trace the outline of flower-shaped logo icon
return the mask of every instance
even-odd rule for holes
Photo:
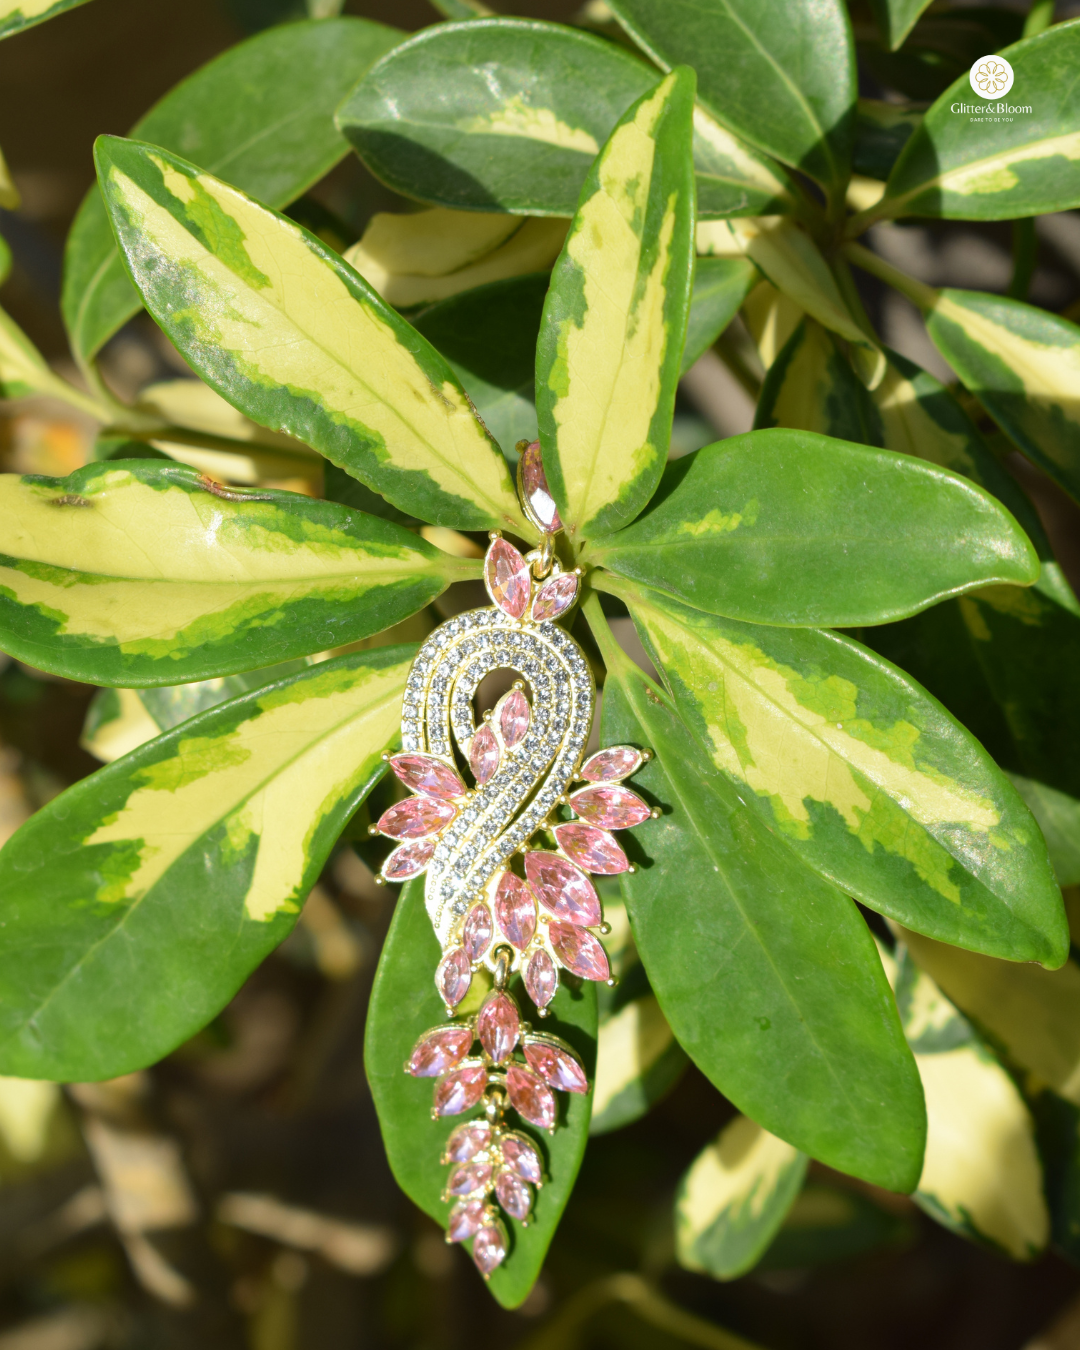
[[[972,65],[969,78],[972,89],[976,94],[985,99],[995,98],[1007,94],[1013,85],[1014,73],[1011,64],[1001,56],[989,55],[980,58]]]

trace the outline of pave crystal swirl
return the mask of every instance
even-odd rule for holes
[[[494,974],[494,987],[476,1015],[424,1032],[405,1067],[415,1077],[436,1077],[433,1116],[457,1115],[482,1105],[485,1115],[454,1130],[443,1162],[455,1162],[443,1199],[452,1202],[447,1241],[472,1240],[472,1256],[485,1279],[507,1257],[511,1240],[497,1209],[525,1224],[532,1210],[532,1187],[541,1184],[540,1155],[532,1141],[502,1123],[508,1109],[537,1129],[553,1130],[558,1116],[554,1091],[588,1092],[586,1073],[574,1049],[554,1036],[532,1032],[505,986],[517,972],[542,1019],[557,991],[561,969],[594,981],[610,980],[610,967],[599,937],[608,931],[590,874],[614,875],[632,867],[611,833],[648,819],[650,807],[620,782],[640,767],[649,753],[628,746],[607,748],[583,761],[595,704],[593,675],[581,649],[555,621],[569,612],[578,597],[581,572],[562,569],[551,542],[560,526],[535,443],[520,446],[519,491],[526,514],[543,535],[542,547],[526,556],[496,533],[485,556],[484,579],[493,606],[459,615],[440,626],[423,645],[410,672],[403,700],[402,749],[388,763],[412,795],[392,806],[371,829],[399,842],[384,864],[380,880],[399,882],[425,873],[425,903],[443,953],[435,974],[436,986],[450,1018],[469,992],[475,972],[484,966]],[[521,677],[478,724],[473,700],[484,676],[508,668]],[[576,779],[585,784],[568,796]]]

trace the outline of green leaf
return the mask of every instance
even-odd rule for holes
[[[655,756],[634,779],[664,813],[634,830],[637,869],[624,883],[636,943],[655,993],[679,1041],[705,1075],[741,1110],[789,1143],[831,1166],[894,1190],[912,1190],[918,1179],[925,1135],[925,1117],[919,1079],[870,935],[853,902],[808,870],[736,792],[637,668],[610,660],[603,704],[602,743],[634,743],[651,747]]]
[[[0,914],[6,938],[0,958],[0,1073],[68,1081],[107,1079],[150,1064],[192,1035],[226,1003],[256,964],[286,936],[345,823],[386,768],[380,757],[397,742],[402,694],[414,649],[398,647],[340,657],[203,713],[97,772],[46,804],[0,851]]]
[[[896,975],[894,986],[901,1020],[920,1073],[927,1104],[928,1130],[924,1167],[914,1199],[930,1215],[952,1231],[988,1245],[1016,1260],[1031,1260],[1045,1248],[1049,1234],[1049,1218],[1043,1194],[1042,1168],[1035,1145],[1033,1120],[1015,1083],[968,1023],[901,946],[897,950]]]
[[[375,176],[398,192],[437,205],[461,209],[572,216],[593,160],[628,107],[655,85],[656,70],[609,41],[557,24],[501,17],[427,28],[381,61],[358,85],[338,110],[338,125]],[[790,210],[800,194],[786,173],[699,111],[695,118],[695,156],[700,213],[711,216]]]
[[[57,398],[82,410],[97,421],[104,420],[102,406],[55,374],[32,342],[6,312],[0,309],[0,397],[11,399],[43,394]],[[0,277],[5,273],[5,269],[10,263],[10,255],[5,244],[0,247]]]
[[[987,116],[1001,107],[974,94],[966,71],[936,100],[905,147],[889,177],[884,198],[860,220],[913,215],[972,220],[1001,220],[1059,211],[1080,205],[1080,142],[1072,77],[1080,58],[1080,20],[1073,19],[1007,48],[1000,54],[1012,64],[1015,80],[1008,96],[1010,116]]]
[[[369,65],[403,38],[401,31],[359,18],[347,18],[295,23],[268,31],[235,46],[192,74],[163,97],[132,129],[131,136],[180,153],[270,206],[283,208],[324,175],[348,150],[333,124],[333,111],[343,95]],[[93,186],[79,210],[66,245],[62,308],[75,353],[88,360],[139,309],[142,303],[121,261],[100,192]]]
[[[1080,375],[1080,327],[1056,315],[1021,302],[984,293],[947,289],[938,293],[926,316],[927,329],[934,343],[965,384],[1018,447],[1075,498],[1080,498],[1080,412],[1074,395]]]
[[[684,62],[697,68],[701,102],[716,119],[750,144],[814,178],[831,192],[841,191],[849,176],[856,90],[854,45],[846,10],[840,0],[630,0],[611,0],[611,7],[636,42],[665,70]]]
[[[859,99],[857,106],[855,136],[853,151],[853,168],[856,173],[881,181],[886,180],[900,153],[914,131],[921,123],[923,114],[921,108],[872,99]]]
[[[734,318],[747,295],[760,278],[757,269],[747,259],[731,258],[702,258],[697,260],[687,324],[687,332],[680,371],[683,375],[716,340]]]
[[[17,211],[21,205],[21,198],[0,148],[0,207],[10,211]],[[5,241],[0,238],[0,281],[6,278],[11,264],[10,252]]]
[[[0,557],[0,641],[5,649],[40,669],[103,685],[167,685],[248,670],[370,636],[420,610],[453,580],[477,574],[478,564],[450,557],[393,523],[289,492],[222,489],[188,469],[158,460],[93,463],[63,479],[0,475],[0,534],[7,552]]]
[[[441,952],[424,907],[424,881],[411,882],[402,890],[382,952],[371,996],[365,1040],[365,1064],[387,1154],[395,1178],[409,1197],[441,1226],[445,1226],[450,1207],[441,1197],[447,1173],[439,1161],[446,1139],[461,1117],[430,1118],[432,1081],[412,1078],[402,1070],[415,1042],[424,1031],[445,1021],[445,1008],[435,989],[433,977]],[[536,1141],[545,1160],[545,1185],[537,1192],[534,1213],[527,1229],[513,1223],[509,1257],[491,1276],[488,1288],[505,1308],[520,1305],[534,1284],[575,1181],[587,1141],[591,1096],[560,1095],[560,1119],[553,1135]],[[553,1016],[544,1026],[574,1046],[592,1079],[595,1055],[596,1013],[594,985],[585,982],[575,991],[564,979],[550,1007]]]
[[[520,439],[534,440],[538,437],[535,404],[535,348],[550,276],[546,273],[536,273],[472,289],[428,308],[414,322],[418,331],[447,359],[487,429],[507,453],[512,451]]]
[[[883,41],[893,51],[901,47],[922,13],[932,0],[870,0],[870,6]]]
[[[1080,800],[1051,788],[1044,784],[1017,774],[1009,774],[1011,780],[1035,818],[1046,841],[1051,862],[1058,884],[1063,887],[1080,886]]]
[[[673,1087],[688,1063],[652,991],[631,935],[625,904],[610,898],[601,888],[605,920],[613,930],[604,943],[617,987],[597,986],[599,1021],[596,1078],[592,1094],[592,1114],[589,1133],[596,1136],[621,1127],[643,1116]]]
[[[448,364],[335,253],[302,228],[186,162],[151,146],[106,136],[96,143],[99,175],[126,262],[150,312],[200,375],[252,420],[296,435],[413,516],[460,529],[508,528],[529,537],[504,458],[476,419]]]
[[[962,76],[965,82],[961,89],[964,98],[973,99],[968,77],[972,63],[989,53],[999,52],[1022,36],[1025,18],[1022,11],[980,5],[969,8],[953,6],[922,16],[900,52],[890,52],[884,44],[865,40],[857,41],[859,63],[876,82],[909,98],[928,102],[935,99]]]
[[[87,1],[88,0],[0,0],[0,39],[7,37],[48,20]]]
[[[104,763],[110,763],[158,736],[163,729],[151,715],[140,699],[136,690],[123,688],[101,688],[89,703],[79,744],[86,751]]]
[[[723,1280],[734,1279],[752,1268],[773,1239],[802,1186],[808,1162],[807,1156],[740,1114],[698,1156],[680,1182],[676,1200],[676,1246],[679,1265]]]
[[[693,71],[680,67],[628,110],[592,167],[547,295],[536,357],[537,414],[547,476],[568,536],[575,541],[619,528],[637,515],[654,491],[666,460],[686,329],[694,266],[694,200],[690,158],[690,138],[694,86]]]
[[[952,1001],[964,1011],[990,1043],[1016,1067],[1026,1069],[1064,1098],[1080,1106],[1080,966],[1071,960],[1053,972],[1033,964],[1006,962],[962,950],[910,932],[902,936],[911,956]]]
[[[883,623],[916,612],[947,596],[996,580],[1029,585],[1040,575],[1036,552],[1010,515],[984,491],[953,473],[911,458],[802,431],[777,428],[732,437],[670,463],[647,511],[632,525],[587,547],[588,561],[678,597],[702,610],[756,623],[817,627]]]
[[[855,374],[832,333],[807,316],[797,326],[768,370],[758,399],[754,429],[781,427],[802,430],[872,447],[883,443],[881,420],[869,393]]]
[[[619,586],[647,648],[669,683],[681,715],[740,798],[814,871],[873,908],[934,937],[1005,958],[1060,966],[1068,951],[1067,925],[1042,838],[1023,801],[983,748],[908,676],[851,640],[831,632],[746,625],[703,614],[640,588]]]

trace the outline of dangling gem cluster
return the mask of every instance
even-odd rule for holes
[[[436,1077],[434,1116],[457,1115],[484,1103],[484,1118],[460,1126],[451,1137],[444,1161],[455,1163],[444,1198],[453,1202],[447,1241],[473,1240],[473,1257],[485,1278],[506,1258],[509,1238],[495,1205],[524,1224],[541,1178],[539,1154],[529,1140],[502,1125],[507,1108],[538,1129],[555,1128],[555,1090],[586,1093],[589,1086],[579,1057],[557,1037],[533,1033],[504,987],[511,973],[518,972],[542,1019],[558,989],[560,968],[588,980],[613,982],[600,937],[608,931],[591,875],[615,875],[633,869],[611,831],[633,827],[656,813],[621,781],[639,769],[649,753],[629,746],[609,747],[582,761],[595,699],[590,668],[574,641],[553,621],[568,613],[578,597],[581,572],[561,570],[551,539],[563,527],[544,477],[538,442],[520,447],[518,486],[525,513],[542,534],[542,546],[527,556],[494,533],[484,561],[484,580],[494,608],[457,616],[432,633],[415,660],[403,702],[402,752],[387,759],[396,776],[412,794],[386,811],[371,830],[397,841],[378,879],[397,883],[426,873],[424,898],[444,953],[435,973],[436,988],[451,1018],[483,965],[493,972],[496,984],[475,1017],[454,1020],[421,1036],[405,1069],[415,1077]],[[524,675],[477,726],[471,702],[484,675],[506,666]],[[468,788],[453,749],[451,733],[475,784]],[[554,840],[554,848],[529,847],[540,830]],[[520,853],[520,873],[509,864]]]

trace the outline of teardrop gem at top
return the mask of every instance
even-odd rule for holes
[[[402,753],[392,757],[389,762],[394,773],[404,785],[413,791],[427,796],[449,800],[466,795],[467,788],[454,769],[431,755],[419,753]]]
[[[530,443],[522,454],[519,464],[519,481],[521,494],[527,513],[538,527],[547,533],[558,533],[563,527],[557,508],[547,483],[539,440]]]
[[[616,746],[602,749],[591,756],[583,765],[579,776],[589,782],[608,782],[624,778],[634,773],[644,761],[644,753],[632,746]]]
[[[521,619],[528,607],[531,591],[531,584],[528,565],[519,551],[502,538],[496,538],[490,545],[485,559],[484,576],[486,587],[493,602],[506,614],[515,619]]]
[[[558,574],[545,582],[538,592],[533,602],[531,617],[536,622],[548,621],[560,616],[572,606],[577,595],[579,580],[574,572]]]

